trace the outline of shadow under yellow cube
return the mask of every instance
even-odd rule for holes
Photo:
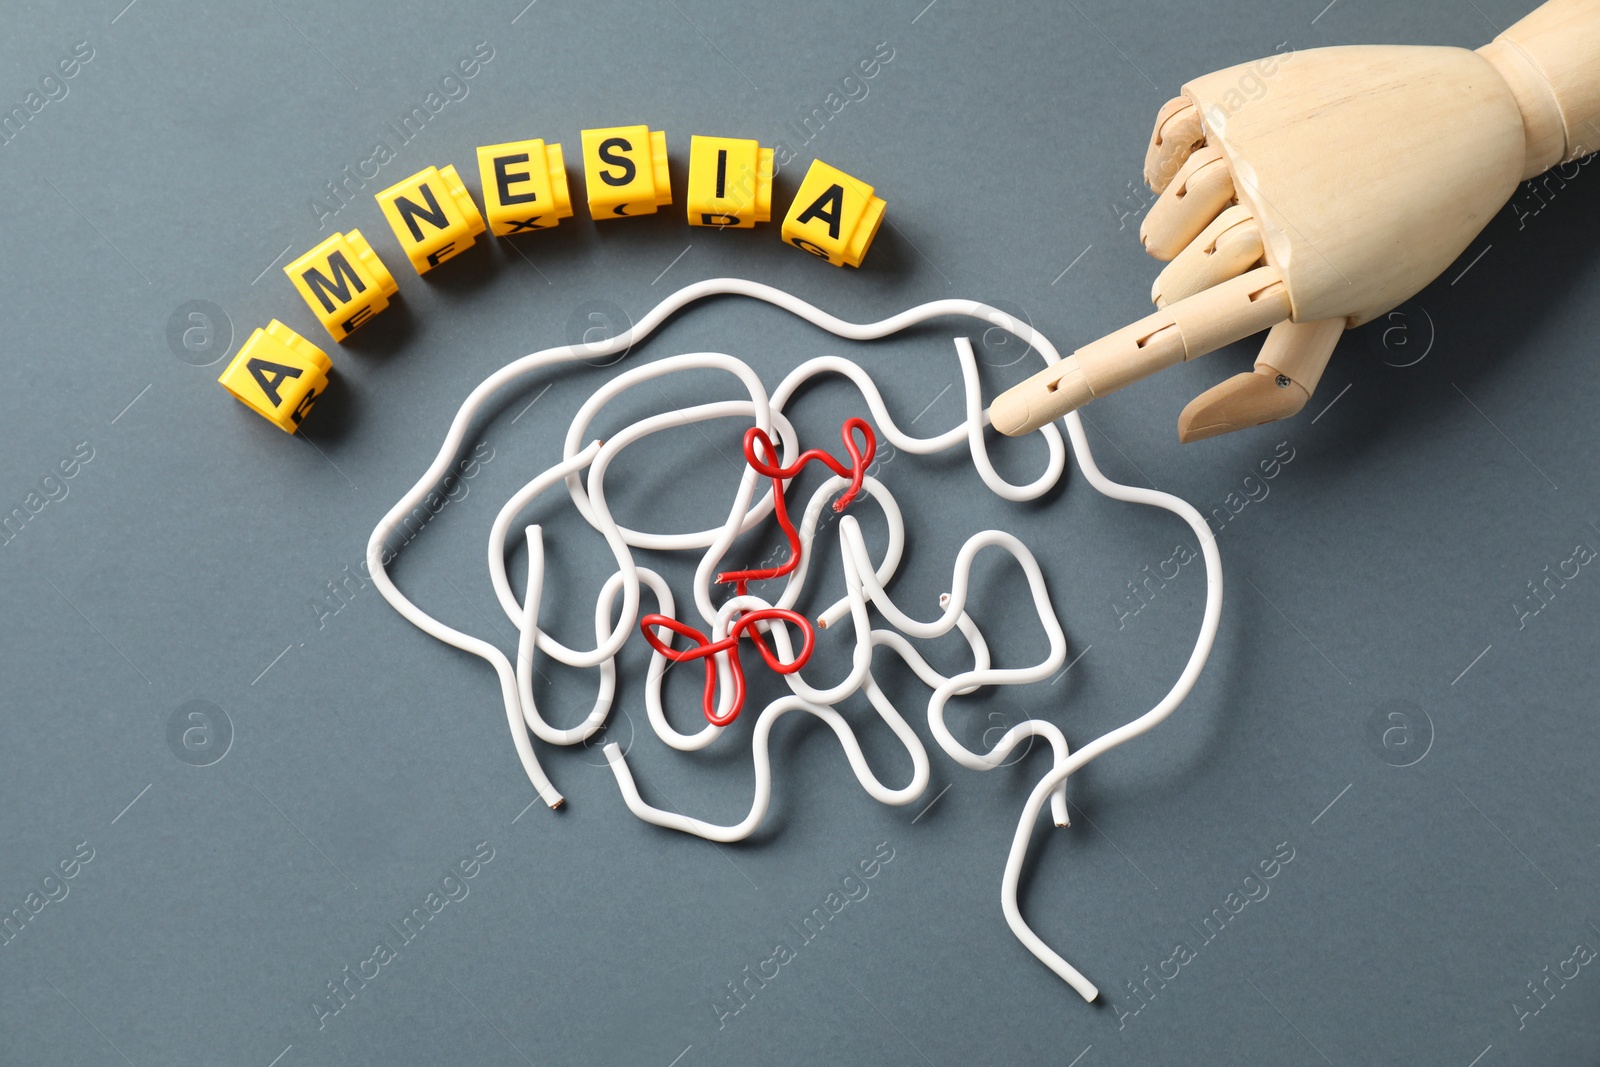
[[[491,234],[505,236],[551,228],[573,214],[561,146],[535,139],[480,147],[477,152],[485,215]]]
[[[781,228],[782,240],[839,266],[859,267],[884,217],[886,202],[875,196],[873,187],[819,160],[813,160]]]
[[[343,341],[352,331],[389,306],[389,298],[399,291],[394,278],[359,231],[353,230],[346,234],[335,234],[283,268],[285,273],[311,309],[336,341]]]
[[[419,274],[425,273],[473,245],[475,236],[485,231],[485,222],[453,166],[429,167],[376,194],[375,198],[411,263]]]
[[[691,140],[687,201],[687,217],[689,225],[746,228],[770,220],[774,149],[760,147],[755,140],[712,137],[694,135]]]
[[[592,217],[597,220],[656,213],[658,206],[670,205],[672,201],[665,133],[638,124],[634,126],[584,130],[581,135],[588,206]]]
[[[244,404],[287,432],[294,433],[328,383],[331,362],[323,351],[274,318],[266,328],[255,330],[219,378],[220,384]]]

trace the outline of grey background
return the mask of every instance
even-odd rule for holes
[[[597,750],[546,754],[569,809],[532,808],[489,668],[413,630],[366,585],[334,614],[328,584],[360,560],[371,526],[424,468],[468,389],[512,357],[567,340],[600,300],[634,318],[682,283],[727,274],[769,281],[856,320],[948,295],[987,299],[1025,315],[1066,350],[1143,313],[1156,266],[1137,247],[1140,165],[1152,115],[1187,76],[1287,48],[1362,42],[1481,44],[1524,12],[1524,0],[1147,3],[598,3],[189,5],[99,0],[82,6],[8,4],[0,47],[0,103],[12,108],[81,40],[95,56],[0,154],[5,353],[0,373],[0,505],[9,512],[84,441],[94,456],[0,553],[3,734],[0,753],[0,913],[19,907],[82,842],[95,856],[0,954],[0,1060],[7,1064],[672,1063],[1595,1063],[1600,976],[1591,964],[1519,1028],[1514,1002],[1583,944],[1599,944],[1595,693],[1600,575],[1584,570],[1519,628],[1525,585],[1599,538],[1594,435],[1595,178],[1520,193],[1455,267],[1395,317],[1347,336],[1309,409],[1291,422],[1181,448],[1172,427],[1184,401],[1250,362],[1244,345],[1096,403],[1085,415],[1106,472],[1218,509],[1284,441],[1295,457],[1219,534],[1228,580],[1221,635],[1195,695],[1166,725],[1074,778],[1075,828],[1037,835],[1022,905],[1040,933],[1129,1011],[1129,991],[1284,842],[1295,859],[1136,1016],[1082,1003],[1005,930],[996,894],[1013,821],[1042,761],[978,776],[933,751],[932,807],[884,808],[862,794],[828,730],[790,718],[775,731],[776,803],[755,839],[725,848],[644,825],[626,812]],[[597,228],[582,209],[555,232],[481,245],[422,280],[408,268],[369,193],[424,166],[456,163],[476,194],[475,145],[539,135],[566,145],[576,198],[579,129],[639,121],[667,131],[680,202],[690,133],[753,136],[798,152],[778,178],[777,215],[814,155],[878,185],[889,219],[860,272],[834,270],[757,232],[689,230],[678,211]],[[1171,517],[1102,500],[1076,474],[1036,506],[992,499],[959,455],[884,466],[912,526],[900,603],[930,607],[962,539],[991,525],[1017,532],[1041,555],[1078,664],[1061,680],[962,705],[968,740],[1026,714],[1047,713],[1081,744],[1164,694],[1192,644],[1204,584],[1196,563],[1121,624],[1115,602],[1191,535]],[[554,452],[573,409],[611,372],[582,368],[532,380],[481,427],[494,457],[403,555],[398,581],[443,619],[511,645],[484,573],[482,542],[498,505]],[[711,347],[750,359],[770,382],[810,355],[843,351],[871,367],[895,412],[922,432],[960,418],[949,323],[857,348],[746,302],[720,301],[677,318],[631,361]],[[336,379],[297,439],[248,412],[214,384],[225,354],[274,316],[331,351]],[[334,229],[362,228],[400,280],[397,304],[342,347],[328,342],[279,269]],[[720,821],[742,817],[751,791],[747,715],[714,752],[684,757],[653,740],[630,682],[613,721],[648,798]],[[619,513],[682,530],[723,507],[733,474],[689,431],[641,451],[613,483]],[[322,1029],[311,1004],[481,841],[495,851],[469,888]],[[482,41],[494,58],[324,229],[308,205]],[[605,557],[568,509],[536,508],[562,558],[545,596],[556,632],[583,641]],[[973,610],[1013,664],[1041,653],[1036,623],[1005,618],[1023,588],[1013,569],[988,561]],[[894,858],[814,942],[791,928],[882,842]],[[190,300],[213,301],[231,325],[231,348],[174,356],[167,319]],[[786,125],[816,107],[882,41],[895,57],[807,144]],[[711,1003],[782,940],[798,957],[721,1028]],[[828,384],[796,406],[809,439],[826,445],[860,399]],[[230,735],[190,743],[168,741],[174,713],[196,699],[222,708]],[[877,768],[897,784],[910,765],[864,704],[848,706]],[[592,676],[552,669],[548,717],[575,723],[592,700]],[[995,338],[980,338],[991,393],[1034,364]],[[709,378],[679,381],[610,420],[725,389]],[[888,665],[881,674],[923,736],[925,688]],[[1032,476],[1040,445],[996,446],[1005,471]],[[697,677],[668,689],[681,723],[693,721]],[[753,703],[778,691],[753,671]],[[731,453],[734,426],[707,429]]]

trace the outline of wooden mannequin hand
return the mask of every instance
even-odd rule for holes
[[[1158,312],[1094,342],[996,398],[990,416],[1001,433],[1018,435],[1163,368],[1270,328],[1254,372],[1238,375],[1194,399],[1179,418],[1179,439],[1188,442],[1292,415],[1306,405],[1343,329],[1360,325],[1403,303],[1446,269],[1508,200],[1522,179],[1593,150],[1600,124],[1600,0],[1552,0],[1478,52],[1455,48],[1367,46],[1315,49],[1236,66],[1194,80],[1160,111],[1146,156],[1145,179],[1158,194],[1139,232],[1147,251],[1168,263],[1152,287]]]

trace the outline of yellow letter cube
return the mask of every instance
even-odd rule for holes
[[[358,230],[345,234],[335,234],[283,268],[285,273],[322,323],[336,341],[342,341],[356,328],[389,305],[389,299],[398,288],[391,274]]]
[[[672,203],[665,133],[640,125],[581,131],[587,197],[590,213],[595,220],[655,213],[658,207]]]
[[[760,147],[755,140],[710,137],[695,135],[691,140],[687,203],[689,225],[746,228],[770,219],[774,149]]]
[[[327,385],[331,361],[322,351],[275,318],[265,329],[257,329],[240,349],[218,380],[236,398],[287,432],[294,433]]]
[[[813,160],[782,226],[781,235],[784,241],[820,257],[837,266],[859,267],[884,217],[886,202],[875,196],[873,187],[819,160]]]
[[[573,214],[561,146],[536,139],[479,147],[477,153],[486,216],[491,232],[499,237],[550,228]]]
[[[429,167],[376,194],[375,198],[416,271],[423,274],[473,245],[475,236],[485,230],[485,222],[452,164],[443,168]]]

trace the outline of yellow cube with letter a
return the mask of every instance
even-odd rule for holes
[[[294,433],[328,384],[331,361],[322,351],[275,318],[266,328],[255,330],[219,378],[220,384],[244,404],[287,432]]]
[[[423,274],[473,245],[475,236],[485,231],[485,222],[452,164],[443,168],[429,167],[376,194],[375,198],[416,271]]]
[[[597,220],[656,213],[658,206],[671,205],[672,199],[665,135],[664,131],[650,131],[646,125],[583,130],[581,135],[587,198],[591,216]]]
[[[561,146],[535,139],[478,147],[477,154],[486,217],[491,232],[497,236],[506,236],[551,228],[573,214]]]
[[[359,231],[353,230],[346,234],[334,234],[284,268],[285,273],[311,309],[336,341],[343,341],[352,331],[389,306],[389,298],[399,291],[394,278]]]
[[[746,228],[770,219],[774,150],[760,147],[755,140],[713,137],[696,135],[691,138],[689,178],[687,196],[687,216],[689,225]]]
[[[886,202],[875,196],[873,187],[819,160],[814,160],[801,184],[781,229],[782,240],[839,266],[859,267],[884,217]]]

